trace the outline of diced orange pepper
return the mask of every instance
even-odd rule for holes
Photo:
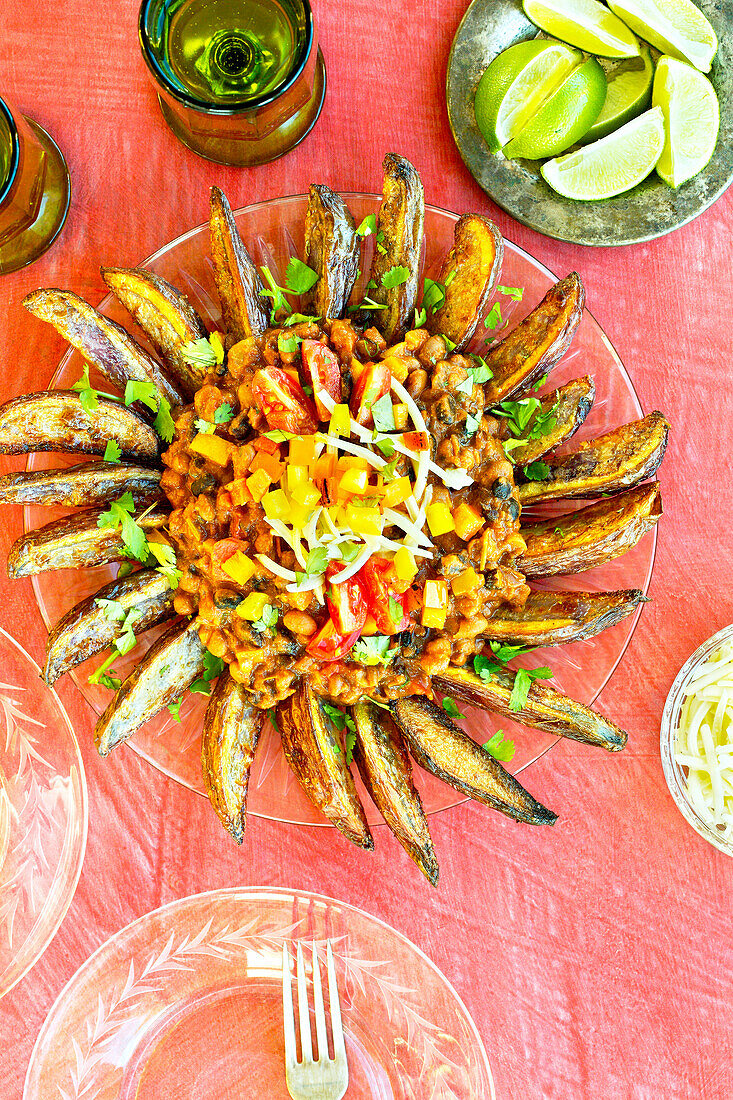
[[[459,596],[468,594],[474,591],[483,584],[483,577],[477,573],[470,565],[458,575],[451,579],[451,587],[454,595]]]
[[[252,443],[248,443],[243,446],[238,447],[233,459],[233,465],[235,474],[238,478],[248,471],[255,456],[256,452]]]
[[[479,532],[484,525],[484,520],[482,514],[466,502],[462,502],[453,511],[452,515],[456,532],[463,541],[468,542]]]
[[[190,444],[190,450],[220,466],[225,466],[233,457],[237,450],[236,446],[227,440],[214,434],[198,433]]]
[[[387,483],[384,487],[383,492],[383,500],[386,507],[394,507],[408,499],[412,495],[413,489],[409,477],[404,476]]]
[[[312,475],[315,480],[322,480],[334,477],[336,472],[337,462],[336,456],[332,454],[322,454],[315,462],[312,469]]]
[[[228,488],[235,506],[240,507],[253,501],[253,497],[250,491],[245,478],[239,478],[230,482]]]
[[[268,490],[271,484],[270,478],[264,470],[260,469],[246,479],[246,483],[255,501],[259,502]]]
[[[272,455],[279,454],[280,446],[276,441],[271,439],[264,435],[262,435],[253,441],[253,446],[255,449]]]
[[[273,455],[259,451],[250,466],[252,474],[259,470],[264,470],[274,485],[279,482],[285,470],[285,465],[281,462]]]

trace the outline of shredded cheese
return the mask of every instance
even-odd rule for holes
[[[687,771],[687,790],[692,804],[700,817],[725,840],[733,838],[733,641],[727,641],[697,668],[686,686],[675,743],[675,761]]]

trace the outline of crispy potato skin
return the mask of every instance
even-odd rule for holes
[[[647,599],[640,590],[622,590],[611,592],[531,592],[524,606],[520,610],[502,606],[489,621],[485,632],[487,637],[513,644],[525,644],[535,646],[554,645],[586,640],[616,624],[635,610],[638,605]]]
[[[7,567],[8,575],[13,579],[59,569],[88,567],[125,559],[125,544],[117,530],[98,527],[97,522],[102,510],[87,510],[52,522],[20,537],[13,545],[8,555]],[[146,530],[155,530],[164,526],[168,517],[167,512],[157,509],[137,521]]]
[[[89,462],[61,469],[7,474],[0,478],[0,503],[29,504],[45,506],[90,507],[106,503],[129,491],[137,503],[150,503],[165,499],[160,486],[161,470],[124,463]]]
[[[382,234],[381,243],[384,253],[375,248],[369,277],[377,286],[369,292],[372,299],[388,308],[377,311],[374,323],[390,345],[399,341],[407,329],[410,317],[416,307],[424,221],[424,204],[423,187],[418,173],[408,160],[390,152],[383,161],[384,174],[383,197],[377,220],[377,235]],[[392,288],[382,287],[382,278],[394,266],[404,266],[409,273],[406,282]]]
[[[152,427],[136,412],[110,400],[100,398],[97,409],[88,414],[83,408],[78,393],[69,389],[23,395],[0,406],[0,454],[23,454],[31,452],[50,451],[103,455],[109,439],[115,439],[120,446],[123,457],[147,463],[157,463],[159,451],[159,439]]]
[[[351,708],[357,732],[354,754],[362,779],[372,799],[395,836],[432,885],[438,886],[439,869],[421,800],[413,782],[410,760],[397,727],[388,713],[365,700]]]
[[[460,792],[518,821],[530,824],[554,824],[558,816],[536,801],[500,763],[450,720],[444,710],[423,696],[411,696],[394,702],[390,708],[407,741],[411,753],[418,764]]]
[[[199,639],[196,620],[176,624],[151,647],[122,685],[98,721],[95,730],[95,741],[100,755],[105,756],[115,747],[126,740],[163,708],[176,701],[204,670],[204,648]]]
[[[554,456],[547,460],[550,470],[548,477],[541,481],[531,481],[517,485],[517,496],[522,505],[563,498],[593,498],[604,492],[616,492],[633,486],[653,476],[662,461],[666,449],[669,430],[669,425],[662,412],[654,411],[641,420],[624,425],[594,440],[583,442],[574,453]]]
[[[244,688],[226,671],[219,678],[206,710],[203,725],[202,752],[202,771],[207,793],[214,809],[225,828],[238,844],[242,843],[246,822],[246,808],[249,777],[266,712],[249,706]]]
[[[325,318],[340,318],[344,312],[356,280],[359,263],[359,240],[355,231],[355,221],[344,200],[324,185],[311,184],[309,191],[309,199],[305,222],[305,263],[318,273],[319,279],[305,298],[305,313]]]
[[[497,713],[524,725],[612,751],[620,751],[626,744],[627,734],[603,716],[540,681],[536,681],[531,685],[526,705],[519,711],[510,710],[509,703],[515,679],[515,673],[509,670],[501,670],[491,674],[488,680],[481,679],[469,669],[452,666],[434,679],[435,686],[458,701]]]
[[[485,387],[487,403],[493,404],[510,397],[552,369],[567,351],[582,317],[585,300],[585,291],[579,275],[573,272],[550,288],[540,304],[484,357],[493,372],[493,378]]]
[[[165,375],[156,361],[118,324],[104,316],[76,294],[55,288],[35,290],[23,299],[22,305],[36,317],[53,325],[60,335],[74,347],[113,384],[123,391],[129,379],[152,383],[173,408],[185,403],[185,395]]]
[[[612,498],[604,499],[570,514],[522,526],[521,532],[527,548],[515,566],[529,577],[544,577],[562,574],[573,574],[597,567],[627,552],[647,533],[655,527],[662,514],[661,493],[657,482],[633,488]]]
[[[319,700],[305,680],[294,694],[277,706],[277,722],[285,755],[303,789],[315,806],[351,841],[364,849],[373,850],[373,841],[351,772],[346,762],[343,747],[325,716]]]
[[[186,298],[161,277],[139,268],[134,269],[104,268],[100,269],[104,281],[147,336],[155,349],[162,357],[182,393],[190,399],[204,379],[205,371],[203,367],[189,363],[183,356],[182,351],[186,344],[208,335],[204,323]]]
[[[544,415],[554,409],[552,416],[555,422],[554,426],[544,435],[535,439],[530,439],[522,446],[511,450],[511,460],[516,465],[526,465],[540,458],[565,442],[578,430],[585,420],[595,400],[595,385],[592,379],[587,376],[572,381],[541,398],[540,408],[530,422],[527,431],[531,431],[532,426],[536,421],[537,415]]]
[[[428,320],[429,332],[446,335],[455,344],[457,352],[464,348],[471,340],[497,283],[502,267],[504,248],[503,239],[498,229],[489,219],[477,214],[467,214],[458,219],[454,233],[454,245],[447,255],[437,280],[445,286],[445,299],[441,306]]]
[[[233,336],[237,342],[250,336],[257,336],[264,332],[268,325],[268,317],[261,294],[263,286],[256,268],[241,238],[227,198],[219,188],[215,186],[211,188],[210,205],[210,243],[216,284],[222,311],[225,331]]]
[[[97,653],[111,646],[119,633],[119,622],[111,621],[96,602],[101,599],[118,601],[126,612],[134,608],[141,614],[134,624],[134,630],[137,635],[174,616],[173,600],[174,594],[166,579],[154,569],[138,571],[120,580],[115,580],[72,608],[56,625],[48,635],[43,678],[47,684],[52,684],[62,675]]]

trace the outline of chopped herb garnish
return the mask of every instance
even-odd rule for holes
[[[228,403],[224,403],[216,409],[214,416],[214,420],[216,424],[225,424],[231,421],[234,415],[232,407]]]
[[[565,532],[562,527],[557,526],[552,530],[563,540],[565,536]]]
[[[397,265],[390,268],[383,276],[381,282],[382,287],[386,289],[392,289],[407,282],[410,273],[407,267],[401,265]]]
[[[513,741],[503,738],[503,730],[498,730],[483,746],[484,750],[496,759],[503,762],[508,762],[512,760],[515,753],[515,745]]]
[[[443,305],[445,298],[445,285],[426,277],[424,280],[422,306],[422,311],[429,311],[432,315]]]
[[[523,474],[528,480],[541,481],[547,479],[550,473],[550,467],[547,463],[540,461],[534,461],[523,468]]]
[[[91,384],[89,376],[89,365],[85,364],[83,372],[77,382],[73,384],[71,388],[79,393],[79,397],[81,405],[85,412],[90,415],[98,409],[98,400],[100,396],[114,401],[119,401],[119,397],[111,394],[96,390]]]
[[[99,515],[97,522],[99,528],[119,528],[127,555],[143,562],[147,559],[149,551],[148,543],[143,528],[138,525],[132,514],[135,510],[135,505],[131,492],[126,492],[119,498],[111,503],[109,509]]]
[[[472,415],[468,414],[466,418],[465,425],[466,431],[472,435],[476,433],[480,425],[480,418]]]
[[[365,216],[364,218],[355,231],[358,236],[366,237],[376,232],[376,214],[372,213]]]
[[[501,293],[509,297],[518,302],[522,301],[524,292],[524,288],[500,286],[496,289]]]
[[[385,482],[389,482],[393,480],[397,477],[397,469],[400,459],[399,455],[395,454],[393,458],[388,462],[386,466],[382,467],[379,472]]]
[[[523,656],[533,651],[537,647],[527,647],[520,645],[512,645],[508,643],[498,642],[492,639],[489,643],[491,649],[497,661],[502,664],[506,664],[520,656]]]
[[[278,336],[278,350],[281,355],[294,354],[302,342],[302,338],[294,333],[284,334],[282,331]]]
[[[182,348],[181,355],[191,365],[211,368],[224,362],[224,349],[221,339],[216,333],[212,333],[208,338],[204,337],[188,343]]]
[[[325,571],[328,560],[328,552],[326,547],[316,547],[310,551],[306,560],[306,576],[311,577],[319,575]]]
[[[536,392],[542,388],[546,383],[548,379],[548,375],[546,372],[537,382],[533,384],[531,388]]]
[[[323,703],[322,706],[325,713],[338,732],[344,732],[344,747],[347,763],[351,764],[353,757],[353,750],[356,739],[356,727],[354,721],[347,713],[328,703]],[[340,755],[340,747],[334,743],[334,751]]]
[[[500,304],[496,301],[484,321],[484,327],[487,329],[496,329],[502,322],[502,316]]]
[[[216,425],[213,423],[197,417],[194,422],[198,432],[202,434],[214,434]]]
[[[290,312],[289,304],[285,295],[285,288],[278,286],[275,282],[271,272],[267,266],[261,266],[260,269],[268,285],[269,289],[264,289],[259,292],[261,296],[269,297],[272,301],[271,316],[271,321],[274,321],[275,315],[280,311]]]
[[[286,271],[286,287],[288,291],[298,295],[305,293],[313,287],[318,280],[319,276],[317,272],[312,269],[297,257],[292,257],[289,262]]]
[[[290,314],[283,322],[284,327],[289,327],[303,323],[314,323],[321,320],[320,316],[305,315],[297,312]]]
[[[395,626],[399,625],[403,621],[404,615],[404,610],[401,604],[392,596],[389,596],[388,607],[390,617]]]
[[[425,308],[419,309],[415,308],[414,317],[414,329],[420,329],[425,325],[427,320],[427,314]]]
[[[176,567],[176,557],[174,548],[166,542],[153,541],[148,541],[148,548],[150,552],[150,556],[146,564],[150,565],[155,562],[154,568],[167,580],[171,589],[176,589],[182,575],[182,571]]]
[[[304,393],[308,396],[313,396],[314,392],[313,387],[309,385],[305,384],[302,387]]]
[[[341,559],[345,564],[349,564],[356,560],[360,552],[360,547],[355,543],[349,540],[340,543],[338,548],[341,555]]]
[[[391,459],[395,454],[395,449],[393,441],[387,437],[373,439],[375,445],[380,451],[385,458]],[[392,426],[394,430],[394,422]]]
[[[446,696],[442,701],[442,706],[448,716],[454,719],[464,718],[465,716],[460,710],[454,700]]]
[[[529,670],[521,668],[516,670],[515,679],[509,702],[509,711],[516,712],[522,710],[527,701],[531,684],[538,679],[551,679],[553,675],[552,671],[548,666]]]
[[[171,414],[171,407],[169,403],[153,383],[133,379],[127,382],[124,397],[125,405],[129,406],[138,400],[156,414],[154,426],[161,438],[166,442],[171,442],[174,436],[175,426]]]
[[[103,457],[103,461],[116,464],[119,464],[121,459],[121,449],[118,443],[114,439],[110,439],[107,443]]]
[[[181,696],[178,700],[168,705],[168,710],[176,721],[180,723],[182,720],[180,713],[180,711],[184,696]]]
[[[271,723],[276,732],[279,732],[279,727],[277,722],[276,711],[274,707],[268,709],[267,713]]]
[[[279,610],[271,604],[267,604],[263,607],[260,619],[253,623],[253,628],[261,632],[267,631],[274,636],[279,616]]]
[[[441,338],[444,342],[448,351],[452,351],[456,349],[457,344],[453,341],[446,335],[442,333]]]
[[[288,441],[296,437],[294,433],[290,433],[279,429],[275,429],[264,433],[264,437],[279,443]]]
[[[469,357],[474,362],[474,367],[468,369],[472,375],[474,383],[481,384],[486,382],[493,378],[493,373],[486,361],[481,355],[471,353]]]
[[[207,649],[204,653],[204,670],[202,676],[194,681],[190,686],[189,692],[209,695],[211,691],[211,682],[221,675],[225,668],[225,663],[222,659],[217,657]]]
[[[399,651],[399,647],[391,647],[392,640],[391,636],[377,635],[364,636],[358,640],[351,652],[350,657],[367,666],[389,665]]]
[[[375,429],[382,432],[395,431],[394,408],[390,394],[386,393],[381,397],[372,405],[371,409],[374,421]]]

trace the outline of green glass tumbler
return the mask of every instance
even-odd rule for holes
[[[139,32],[142,51],[166,122],[181,141],[200,156],[225,165],[254,166],[267,163],[289,152],[307,136],[318,118],[325,98],[326,73],[308,0],[143,0],[139,17]]]
[[[70,178],[64,158],[55,142],[40,125],[11,108],[6,100],[0,99],[0,275],[13,272],[35,261],[49,248],[63,227],[68,211],[71,193]]]

